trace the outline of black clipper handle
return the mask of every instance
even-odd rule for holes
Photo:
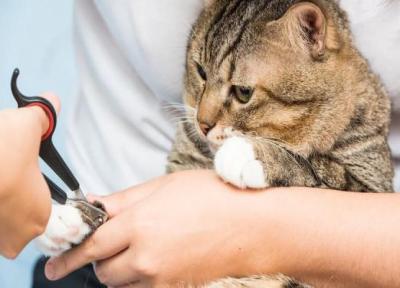
[[[19,69],[15,69],[12,76],[11,85],[11,89],[14,97],[18,104],[18,107],[39,106],[44,110],[49,120],[49,130],[43,135],[40,150],[40,156],[43,160],[63,181],[72,191],[78,190],[80,185],[77,180],[56,149],[52,142],[52,138],[57,124],[57,113],[53,106],[47,99],[37,96],[29,97],[22,94],[19,90],[17,84],[17,80],[20,73]]]
[[[65,205],[68,199],[67,194],[58,186],[44,174],[43,175],[44,177],[50,190],[52,199],[58,203],[62,205]]]

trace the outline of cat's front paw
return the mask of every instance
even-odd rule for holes
[[[214,164],[216,172],[222,179],[242,189],[247,188],[261,189],[267,187],[266,179],[266,175],[261,161],[257,160],[253,146],[249,141],[242,137],[232,137],[227,139],[217,152],[214,159]]]
[[[40,251],[47,256],[57,256],[70,249],[75,245],[80,244],[91,232],[90,226],[83,221],[80,210],[72,206],[66,205],[53,205],[51,215],[45,233],[35,239],[35,242]]]

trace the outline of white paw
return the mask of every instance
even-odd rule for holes
[[[222,179],[240,188],[253,188],[258,189],[268,187],[265,180],[266,178],[262,163],[258,160],[256,158],[255,152],[252,144],[242,137],[233,137],[226,140],[219,150],[216,153],[214,161],[215,170]]]
[[[35,242],[40,251],[47,256],[57,256],[72,248],[72,245],[80,244],[91,231],[89,225],[84,222],[78,209],[74,207],[66,205],[53,205],[50,219],[44,234],[35,239]]]

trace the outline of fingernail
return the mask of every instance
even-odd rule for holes
[[[49,260],[48,260],[45,266],[45,273],[46,277],[50,280],[55,280],[56,278],[56,274],[54,261],[55,260],[51,259]]]

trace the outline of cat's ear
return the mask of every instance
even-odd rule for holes
[[[333,33],[329,28],[328,20],[323,11],[318,5],[310,2],[299,2],[291,7],[288,11],[286,16],[288,17],[289,23],[289,36],[291,40],[297,42],[297,47],[300,42],[303,49],[308,49],[314,58],[320,58],[325,54],[329,33]]]

